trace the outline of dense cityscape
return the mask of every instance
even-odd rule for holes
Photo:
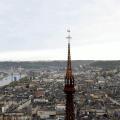
[[[120,53],[119,55],[120,47],[120,0],[46,0],[0,0],[0,120],[120,120]]]
[[[64,84],[65,68],[66,66],[60,64],[58,66],[54,61],[55,66],[48,65],[48,67],[43,67],[35,69],[28,69],[21,67],[12,68],[4,70],[1,69],[0,76],[1,80],[0,83],[7,80],[8,75],[11,83],[4,85],[0,87],[0,120],[63,120],[65,116],[65,95],[63,90],[64,88]],[[76,91],[74,96],[75,114],[75,119],[78,120],[120,120],[120,90],[119,92],[120,84],[120,68],[119,66],[111,68],[104,68],[93,65],[95,61],[85,64],[79,64],[82,62],[77,62],[77,65],[73,67],[75,82],[75,89]]]

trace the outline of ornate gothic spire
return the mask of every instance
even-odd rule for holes
[[[67,30],[68,34],[68,38],[67,36],[68,42],[68,54],[67,67],[66,71],[65,82],[64,91],[66,95],[66,109],[65,120],[75,120],[74,105],[73,98],[75,97],[73,95],[75,91],[74,84],[74,78],[72,74],[71,60],[70,47],[70,41],[71,37],[70,34],[70,30]]]
[[[72,73],[71,60],[70,46],[70,41],[72,37],[70,35],[70,30],[67,30],[68,34],[68,36],[66,37],[68,40],[68,58],[67,63],[66,76],[65,77],[70,84],[73,84],[72,80],[74,79]]]

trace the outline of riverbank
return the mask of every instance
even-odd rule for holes
[[[1,80],[0,81],[0,87],[10,84],[11,82],[20,80],[20,79],[25,77],[27,75],[23,74],[21,75],[18,73],[13,73],[13,75],[9,75],[6,77],[5,77]]]

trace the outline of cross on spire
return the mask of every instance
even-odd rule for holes
[[[71,33],[70,29],[67,29],[68,35],[66,38],[68,39],[68,43],[70,43],[70,41],[72,38],[70,35],[70,31]]]

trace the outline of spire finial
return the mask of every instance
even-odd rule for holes
[[[71,33],[70,29],[67,29],[68,36],[66,38],[68,39],[68,43],[70,43],[70,39],[72,39],[71,35],[70,37],[70,31]]]

